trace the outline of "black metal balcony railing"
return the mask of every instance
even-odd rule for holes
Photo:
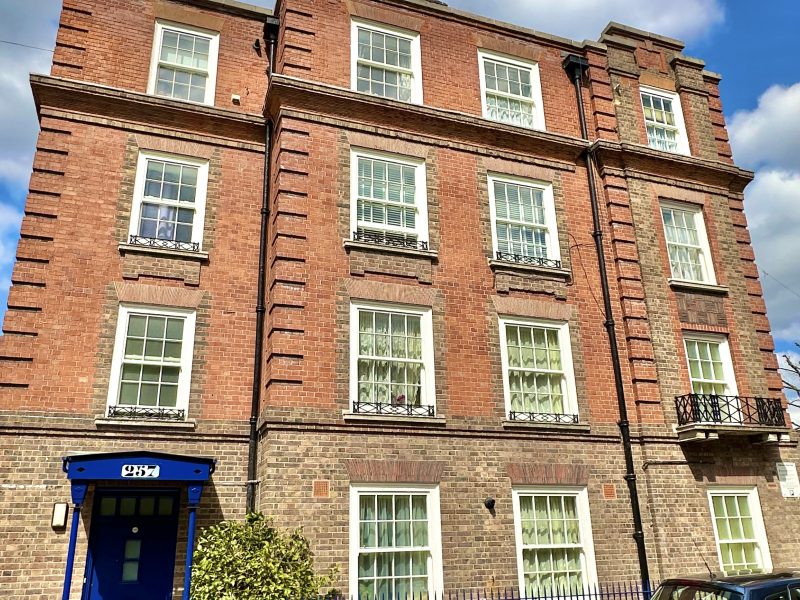
[[[353,412],[357,414],[370,414],[383,415],[406,416],[432,417],[435,416],[435,407],[427,405],[397,404],[382,403],[376,402],[365,402],[355,401],[353,407]]]
[[[168,421],[184,421],[186,413],[184,409],[141,406],[130,406],[118,405],[108,407],[108,418],[134,419]]]
[[[352,231],[353,241],[363,242],[367,243],[392,247],[413,249],[427,251],[430,249],[427,241],[421,241],[414,238],[401,235],[395,235],[383,232],[365,231]]]
[[[713,423],[718,424],[775,426],[782,427],[786,426],[785,411],[779,399],[721,395],[688,394],[675,398],[678,421],[679,425],[684,425],[698,423]]]
[[[129,244],[154,248],[158,248],[194,252],[199,252],[200,248],[200,244],[196,242],[186,242],[174,240],[163,239],[134,235],[130,235],[129,240]]]
[[[509,411],[509,420],[513,421],[552,424],[578,424],[579,420],[577,414],[552,413],[523,412],[515,411]]]
[[[496,258],[500,260],[538,266],[548,268],[560,269],[562,266],[561,260],[550,259],[542,257],[530,256],[498,251],[496,253]]]

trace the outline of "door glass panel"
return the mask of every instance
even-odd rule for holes
[[[161,516],[167,516],[173,513],[173,504],[174,502],[172,496],[164,496],[159,499],[159,503],[158,514]]]
[[[142,516],[152,516],[155,511],[155,497],[149,496],[139,498],[140,499],[139,514]]]
[[[138,581],[138,569],[139,565],[138,561],[126,561],[123,563],[122,576],[122,582],[134,582]]]
[[[136,498],[128,497],[123,497],[120,501],[120,516],[131,516],[135,515],[136,509]]]
[[[138,560],[140,555],[141,547],[141,540],[137,539],[133,539],[131,540],[127,540],[125,545],[124,556],[125,560]]]
[[[116,509],[116,498],[112,497],[102,497],[100,503],[100,516],[114,516]]]

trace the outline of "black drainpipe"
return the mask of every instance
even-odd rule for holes
[[[641,580],[647,599],[650,594],[650,578],[646,552],[644,535],[631,442],[630,431],[618,345],[613,316],[607,269],[603,244],[603,239],[594,174],[594,163],[593,150],[590,146],[583,154],[586,166],[594,230],[592,234],[598,258],[605,317],[604,325],[606,329],[610,347],[619,413],[618,425],[621,433],[626,469],[625,479],[627,483],[630,497],[634,526],[634,539],[636,543]],[[589,138],[582,95],[582,76],[589,66],[587,59],[570,53],[561,64],[573,80],[576,95],[582,138],[589,142]]]
[[[249,422],[249,436],[246,499],[246,514],[255,512],[256,504],[256,487],[259,482],[257,478],[258,432],[258,424],[261,400],[263,352],[264,339],[266,270],[266,259],[268,240],[269,203],[271,168],[272,120],[267,115],[265,126],[265,150],[264,154],[262,204],[260,212],[260,227],[255,338],[254,364],[251,411]],[[268,45],[268,63],[267,74],[269,83],[273,70],[279,21],[274,18],[268,18],[264,25],[264,37]],[[265,100],[265,113],[267,108]]]

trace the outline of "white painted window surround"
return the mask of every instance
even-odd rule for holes
[[[656,149],[679,154],[689,155],[690,151],[685,123],[680,98],[678,94],[674,92],[640,85],[640,95],[647,134],[649,146]]]
[[[537,259],[561,260],[552,183],[540,181],[489,172],[488,177],[489,198],[494,256],[500,251],[505,259],[524,263],[533,262]]]
[[[156,21],[147,93],[199,104],[214,106],[219,45],[219,32],[162,20]]]
[[[510,417],[511,412],[522,413],[522,420],[563,422],[556,415],[578,415],[577,395],[573,367],[571,344],[568,324],[563,322],[507,316],[499,318],[502,367],[506,414]]]
[[[545,130],[545,124],[539,68],[537,63],[479,48],[478,57],[483,117],[488,119],[531,129]]]
[[[417,104],[423,104],[422,73],[419,33],[384,24],[358,19],[353,19],[351,23],[351,88],[356,91],[380,97]]]
[[[415,242],[428,244],[428,218],[426,168],[425,160],[370,150],[353,148],[351,152],[351,190],[350,231],[356,232],[366,240],[375,239],[377,243],[382,243],[413,246]]]
[[[513,489],[513,507],[520,596],[533,598],[539,596],[557,597],[563,592],[588,589],[597,584],[597,576],[587,487],[521,486]]]
[[[715,486],[709,488],[708,495],[712,521],[720,565],[725,575],[749,574],[755,572],[771,572],[772,565],[757,487],[739,487]]]
[[[435,406],[435,388],[432,313],[430,308],[360,301],[351,303],[350,320],[350,370],[351,408],[355,409],[355,402],[371,404],[421,406]]]
[[[119,308],[107,402],[108,406],[131,406],[182,409],[187,412],[191,380],[196,314],[194,310],[122,304]]]
[[[672,278],[675,280],[716,285],[716,278],[702,207],[694,204],[661,200],[660,208]]]
[[[165,242],[176,242],[179,247],[190,243],[197,244],[197,250],[202,250],[209,168],[208,161],[154,152],[141,151],[138,158],[128,235],[155,239]]]
[[[350,564],[350,597],[365,600],[377,600],[381,598],[432,597],[443,593],[443,580],[439,494],[439,486],[408,484],[399,485],[385,484],[351,485],[350,494]]]

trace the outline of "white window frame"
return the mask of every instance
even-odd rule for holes
[[[178,101],[213,106],[215,101],[216,82],[219,48],[219,32],[164,20],[156,20],[151,59],[150,70],[147,87],[147,94],[156,95],[157,74],[160,61],[160,53],[164,30],[171,30],[182,33],[210,38],[209,49],[209,58],[204,102],[198,102],[164,96],[157,97]]]
[[[128,235],[139,235],[142,204],[150,201],[144,198],[144,193],[148,160],[157,160],[171,162],[198,168],[198,172],[195,201],[193,205],[194,211],[194,219],[192,225],[192,237],[191,242],[198,244],[198,249],[202,250],[208,182],[209,165],[208,161],[156,152],[141,151],[138,158]],[[159,200],[151,203],[167,206],[188,207],[186,203]]]
[[[128,323],[130,314],[142,314],[165,317],[179,317],[184,319],[183,338],[181,348],[180,370],[178,381],[177,399],[175,408],[184,410],[187,417],[191,382],[196,320],[196,311],[187,309],[154,307],[154,306],[134,304],[120,304],[117,319],[117,324],[108,390],[107,407],[117,406],[120,389],[122,365],[123,365]]]
[[[358,27],[364,28],[380,33],[406,38],[411,42],[411,72],[413,80],[412,85],[410,103],[415,104],[423,104],[422,69],[421,57],[420,34],[417,32],[371,21],[353,18],[351,22],[351,38],[350,42],[351,56],[351,89],[357,92],[357,70],[359,61],[358,50]],[[366,95],[391,101],[406,103],[405,101],[364,93]],[[380,68],[385,68],[389,70],[394,70],[390,65],[374,64]]]
[[[770,573],[773,568],[763,517],[757,486],[714,486],[708,488],[708,499],[710,515],[714,534],[720,570],[724,572],[720,541],[713,504],[713,497],[736,494],[741,495],[747,495],[753,523],[754,531],[759,548],[764,573]]]
[[[670,265],[670,275],[672,280],[693,283],[698,283],[712,285],[716,285],[716,278],[706,226],[703,211],[703,207],[695,204],[665,200],[659,201],[659,212],[661,217],[662,229],[667,250],[667,259]],[[701,263],[704,273],[704,280],[698,281],[677,277],[672,268],[672,263],[669,253],[669,241],[667,240],[666,227],[663,215],[663,208],[692,213],[697,231],[701,254]]]
[[[552,183],[548,182],[496,173],[488,173],[488,185],[493,251],[493,258],[497,256],[498,249],[497,228],[497,215],[494,182],[507,183],[535,188],[542,191],[544,204],[546,236],[548,259],[561,261],[560,247]]]
[[[518,578],[520,597],[526,597],[523,556],[520,496],[535,495],[549,495],[572,496],[576,498],[576,504],[580,526],[581,544],[583,548],[584,567],[584,589],[596,588],[598,583],[588,490],[586,486],[515,486],[512,491]]]
[[[360,547],[359,528],[360,523],[359,504],[359,498],[361,494],[425,494],[428,499],[428,538],[431,556],[428,566],[429,580],[429,588],[428,593],[431,598],[440,596],[444,591],[442,554],[440,500],[439,485],[407,484],[351,484],[350,489],[349,542],[349,577],[350,597],[358,599],[358,560]]]
[[[694,341],[719,344],[720,357],[722,361],[726,385],[727,386],[726,395],[733,396],[738,396],[738,391],[734,369],[730,352],[729,339],[726,335],[689,331],[683,331],[683,342],[684,356],[686,363],[687,373],[691,387],[692,381],[691,371],[686,343],[688,341]]]
[[[647,141],[647,146],[655,150],[676,154],[690,155],[690,150],[684,116],[679,94],[671,91],[656,88],[644,85],[640,85],[640,104],[642,111],[642,115],[646,131],[647,122],[645,118],[642,93],[666,99],[672,102],[675,120],[675,129],[677,130],[676,139],[678,147],[675,152],[671,152],[650,146],[649,135]]]
[[[505,418],[507,419],[511,410],[511,401],[509,379],[509,373],[510,369],[507,342],[506,325],[517,325],[525,327],[539,327],[558,330],[558,337],[561,350],[562,369],[564,374],[564,383],[562,391],[564,395],[565,409],[564,414],[571,414],[579,417],[579,411],[577,399],[571,342],[568,322],[503,315],[499,315],[499,330],[505,410]]]
[[[426,162],[422,159],[360,148],[351,148],[350,175],[351,173],[350,236],[358,229],[358,198],[359,194],[358,177],[358,159],[362,158],[392,162],[400,164],[414,168],[415,178],[415,206],[417,210],[416,229],[417,241],[427,243],[429,239]],[[391,233],[393,231],[386,228],[385,232]]]
[[[538,63],[479,48],[478,53],[478,59],[482,112],[484,118],[511,126],[518,126],[513,124],[493,119],[489,116],[488,109],[486,79],[484,59],[507,63],[513,66],[530,71],[532,94],[530,101],[533,105],[534,130],[546,130],[545,117],[542,96],[542,91],[539,67]],[[525,100],[520,96],[519,99]]]
[[[350,354],[350,411],[354,410],[354,404],[358,399],[358,369],[359,347],[359,310],[370,310],[405,313],[421,317],[420,324],[422,355],[422,374],[421,397],[420,401],[422,406],[432,406],[436,415],[435,371],[433,335],[432,312],[431,307],[426,307],[353,300],[350,306],[350,342],[349,346]]]

